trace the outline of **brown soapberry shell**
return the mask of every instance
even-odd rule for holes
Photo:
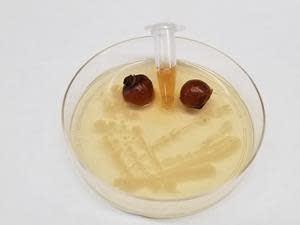
[[[187,81],[183,86],[182,86],[180,94],[180,99],[183,104],[188,107],[200,109],[203,107],[210,97],[213,91],[208,84],[201,80],[195,79]]]
[[[150,103],[152,101],[153,97],[153,86],[151,81],[147,76],[142,74],[137,74],[139,75],[130,75],[126,77],[125,78],[123,82],[124,86],[123,87],[123,97],[125,101],[134,104],[134,105],[143,106]]]

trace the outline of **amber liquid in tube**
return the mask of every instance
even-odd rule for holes
[[[176,77],[176,65],[175,38],[174,33],[181,28],[175,24],[171,23],[161,23],[159,24],[155,24],[147,27],[146,29],[150,30],[153,37],[154,43],[155,54],[154,54],[156,69],[157,67],[157,78],[159,85],[160,93],[162,101],[163,106],[168,107],[172,106],[174,102],[174,97]]]
[[[163,105],[167,107],[172,106],[174,102],[175,85],[176,77],[176,70],[175,65],[174,67],[168,68],[169,67],[159,68],[157,70],[157,76],[162,99]]]

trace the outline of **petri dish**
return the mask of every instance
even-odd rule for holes
[[[248,169],[259,149],[263,138],[265,126],[265,112],[260,94],[252,79],[242,67],[229,56],[215,48],[201,42],[182,37],[175,37],[177,60],[177,98],[173,111],[159,110],[159,98],[157,94],[153,104],[140,109],[122,103],[122,79],[131,73],[144,73],[150,76],[156,88],[153,41],[152,36],[143,36],[119,42],[101,51],[88,60],[77,72],[68,86],[63,100],[62,111],[62,125],[73,161],[80,174],[93,190],[106,199],[113,205],[127,212],[152,218],[169,218],[187,215],[206,208],[224,198],[238,183]],[[178,99],[181,84],[191,78],[200,78],[206,80],[214,90],[212,99],[199,111],[185,109]],[[241,111],[234,111],[240,106]],[[169,169],[176,165],[176,170]],[[230,114],[230,109],[236,113]],[[247,121],[240,119],[247,117]],[[117,101],[112,100],[112,95]]]

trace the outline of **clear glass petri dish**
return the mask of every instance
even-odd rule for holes
[[[236,90],[247,107],[252,121],[253,129],[253,146],[247,162],[238,175],[231,178],[221,186],[207,193],[187,198],[173,199],[169,200],[163,199],[149,199],[135,196],[127,192],[118,189],[104,182],[91,173],[75,152],[70,143],[70,132],[73,114],[80,99],[89,85],[103,73],[116,66],[128,64],[133,62],[146,60],[153,57],[154,53],[153,44],[153,40],[151,36],[146,36],[129,39],[115,44],[101,51],[88,60],[77,72],[68,86],[63,100],[62,109],[62,124],[73,162],[81,175],[93,190],[109,201],[113,205],[122,210],[131,213],[148,217],[157,218],[169,218],[182,216],[190,214],[206,208],[217,202],[233,190],[248,169],[256,155],[261,145],[265,128],[265,111],[261,96],[257,88],[252,79],[242,67],[229,56],[215,48],[201,42],[182,37],[176,37],[176,54],[178,59],[190,62],[199,65],[212,71],[222,76]]]

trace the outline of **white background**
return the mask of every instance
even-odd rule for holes
[[[261,224],[300,224],[300,62],[300,0],[278,1],[255,0],[247,1],[223,1],[211,0],[207,1],[143,0],[128,1],[67,0],[35,1],[0,0],[0,186],[0,225],[23,224],[34,225],[61,224],[66,225],[89,224],[129,224],[133,225],[148,224],[212,224],[216,225]],[[250,173],[230,196],[216,205],[198,214],[184,218],[168,220],[152,220],[127,214],[112,208],[107,202],[96,196],[75,173],[66,150],[60,122],[60,112],[63,95],[68,83],[76,71],[88,58],[101,49],[113,43],[139,35],[146,35],[143,26],[162,21],[170,21],[184,25],[188,28],[182,35],[208,43],[229,54],[241,64],[252,76],[261,91],[267,111],[267,128],[263,145]]]

